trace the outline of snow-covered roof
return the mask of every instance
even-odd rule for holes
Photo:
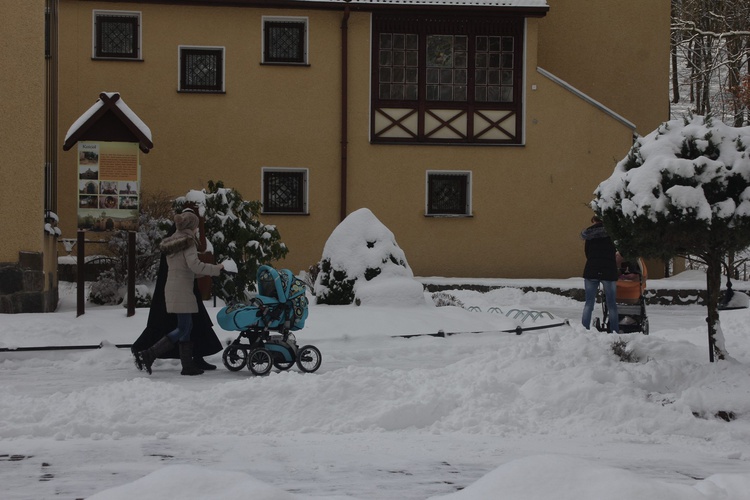
[[[508,7],[548,7],[547,0],[352,0],[348,2],[345,0],[296,0],[299,1],[337,3],[348,3],[354,5],[372,4],[374,5],[381,4],[386,5],[390,4],[397,5],[413,5],[417,6],[422,5],[445,6],[485,6]]]
[[[408,7],[417,8],[421,7],[437,9],[507,8],[512,9],[528,9],[538,11],[547,11],[549,7],[547,0],[276,0],[272,1],[266,0],[204,0],[199,3],[222,5],[239,5],[268,7],[269,6],[282,8],[287,7],[299,7],[303,4],[314,4],[309,8],[341,8],[341,6],[347,5],[359,10],[375,9],[380,7],[391,8],[399,8]],[[195,2],[174,2],[178,3],[197,3]]]
[[[153,146],[151,130],[122,99],[118,92],[102,92],[98,100],[73,123],[66,134],[63,149],[68,151],[77,141],[82,139],[81,135],[87,131],[105,112],[111,109],[139,140],[141,149],[147,153]]]

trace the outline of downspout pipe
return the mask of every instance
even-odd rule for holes
[[[341,132],[340,143],[341,147],[340,180],[340,221],[344,220],[347,214],[347,185],[348,167],[347,163],[348,159],[348,23],[350,15],[349,0],[346,0],[341,26]]]

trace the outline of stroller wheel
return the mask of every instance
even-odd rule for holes
[[[273,361],[270,352],[264,348],[258,348],[250,352],[247,362],[248,367],[251,372],[256,375],[265,375],[269,373],[273,366]]]
[[[315,346],[307,345],[299,349],[296,362],[298,367],[301,371],[310,373],[315,371],[319,368],[322,361],[322,357],[320,351]]]
[[[225,348],[222,356],[224,364],[229,371],[239,371],[247,364],[247,350],[236,345],[230,345]]]

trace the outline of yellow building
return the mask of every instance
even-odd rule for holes
[[[56,5],[50,0],[1,0],[0,5],[0,18],[4,20],[0,34],[3,49],[0,53],[0,130],[0,266],[0,313],[43,312],[54,310],[57,304],[57,234],[55,230],[56,192],[55,180],[56,144],[56,72],[55,45],[47,34],[55,34]]]
[[[291,252],[279,265],[298,271],[317,263],[329,234],[349,212],[367,207],[393,232],[417,276],[562,278],[581,275],[583,260],[579,231],[588,224],[593,191],[631,147],[633,134],[649,132],[668,117],[669,2],[646,0],[588,2],[583,0],[375,0],[120,1],[59,0],[59,141],[102,92],[117,92],[153,132],[153,150],[142,156],[141,192],[179,196],[217,180],[264,204],[263,222],[276,225]],[[57,211],[64,236],[76,232],[77,154],[58,150]]]

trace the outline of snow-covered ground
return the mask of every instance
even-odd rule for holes
[[[233,373],[222,367],[220,354],[210,358],[220,369],[197,377],[180,376],[177,361],[158,361],[151,376],[135,370],[128,350],[108,345],[101,349],[43,352],[0,352],[0,482],[2,499],[267,499],[532,500],[540,499],[741,500],[750,496],[750,309],[722,312],[722,325],[732,362],[708,363],[704,307],[648,307],[652,334],[615,336],[584,330],[579,323],[582,303],[546,293],[526,293],[506,288],[487,293],[452,291],[467,309],[452,307],[311,306],[306,326],[296,335],[300,344],[316,344],[324,358],[320,369],[311,375],[292,370],[256,378],[246,369]],[[87,305],[86,314],[76,319],[75,288],[62,287],[61,305],[55,314],[0,315],[0,347],[131,343],[146,325],[146,309],[128,319],[124,307]],[[520,335],[498,332],[516,327],[515,310],[550,312],[522,325],[537,326],[568,319],[571,325],[527,331]],[[622,363],[612,352],[611,343],[624,339],[640,362]],[[392,338],[398,335],[441,331],[463,333],[446,337]],[[222,341],[236,337],[216,327]],[[733,415],[729,423],[715,415]],[[573,277],[562,285],[581,284]]]

